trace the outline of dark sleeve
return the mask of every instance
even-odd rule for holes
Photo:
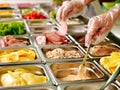
[[[114,2],[116,0],[98,0],[101,2]]]

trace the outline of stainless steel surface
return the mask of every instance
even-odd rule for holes
[[[120,72],[120,66],[118,66],[115,71],[109,78],[106,82],[100,89],[100,90],[104,90],[107,86],[119,76]]]
[[[63,45],[45,45],[41,47],[39,47],[40,53],[40,55],[44,58],[42,59],[46,61],[44,62],[51,62],[66,61],[74,61],[80,59],[78,60],[82,60],[84,54],[77,46],[70,44],[65,44]],[[67,55],[67,50],[69,52],[71,50],[75,50],[76,52],[73,51],[73,52],[69,54],[69,57],[65,57],[65,55],[63,55],[60,57],[59,55],[64,53],[65,51]],[[51,52],[49,51],[55,52],[53,54],[55,55],[50,55],[53,57],[50,58],[46,56],[48,52]],[[80,57],[76,55],[79,53],[80,54]],[[77,51],[78,53],[76,53]]]
[[[49,19],[44,19],[46,20],[40,19],[36,19],[34,20],[27,20],[27,22],[30,27],[33,26],[42,26],[40,25],[44,26],[48,25],[52,25],[52,21]]]
[[[23,64],[28,63],[28,64],[33,63],[41,63],[42,61],[38,53],[37,48],[36,48],[32,46],[23,46],[25,47],[21,46],[22,47],[15,47],[1,48],[0,51],[1,55],[3,51],[5,54],[7,50],[9,51],[14,50],[15,51],[20,50],[27,49],[31,50],[35,52],[35,59],[33,60],[26,60],[25,62],[23,58],[23,61],[18,61],[20,62],[16,61],[17,62],[13,61],[15,62],[11,61],[7,62],[9,61],[6,61],[2,62],[4,61],[0,62],[0,65],[12,65],[17,64],[15,65],[19,64]],[[21,51],[21,53],[22,53],[22,52]],[[6,57],[7,57],[7,56],[6,55]],[[7,60],[7,59],[6,58],[6,60]]]
[[[26,89],[24,90],[29,90],[34,89],[35,90],[36,87],[36,90],[40,89],[41,90],[42,90],[42,88],[46,89],[47,90],[53,90],[53,88],[56,88],[52,86],[52,82],[48,72],[46,71],[46,67],[42,64],[24,64],[22,65],[16,65],[10,66],[12,65],[5,66],[1,66],[0,69],[0,76],[3,74],[7,73],[9,71],[13,71],[17,69],[22,69],[27,70],[31,73],[36,75],[41,76],[41,75],[46,76],[47,81],[45,83],[41,84],[26,85],[21,86],[23,85],[19,86],[7,86],[5,87],[0,84],[1,88],[0,86],[0,90],[5,90],[3,89],[8,90],[13,90],[11,89],[15,90],[13,89],[19,90],[19,88],[23,90]],[[50,87],[51,85],[51,89]]]
[[[117,49],[116,51],[119,51],[120,49],[119,45],[116,44],[111,42],[104,42],[106,43],[102,43],[98,44],[99,47],[100,45],[102,45],[100,46],[105,45],[109,47],[113,47]],[[97,46],[97,45],[91,45],[90,52],[89,53],[89,57],[94,59],[97,58],[95,59],[99,58],[98,59],[104,56],[109,56],[107,55],[96,55],[92,54],[92,52],[91,51],[95,49],[91,49],[96,46]],[[83,44],[80,44],[82,50],[86,53],[86,51],[87,47]],[[113,51],[115,51],[114,49]],[[111,52],[112,52],[112,51],[111,50]],[[110,53],[109,54],[110,56]]]
[[[28,36],[29,34],[29,29],[27,25],[25,20],[19,19],[18,20],[14,19],[8,20],[10,19],[2,21],[0,23],[2,23],[7,22],[5,23],[14,22],[23,22],[25,26],[25,29],[23,29],[27,32],[25,34],[19,35],[12,35],[15,36]]]
[[[107,79],[107,75],[106,75],[92,63],[91,62],[87,62],[89,67],[90,64],[90,68],[93,69],[94,73],[93,71],[90,75],[93,75],[94,78],[89,79],[77,80],[70,81],[70,79],[72,79],[74,78],[69,78],[69,80],[68,81],[65,81],[61,78],[64,78],[70,75],[76,75],[78,72],[79,65],[83,62],[78,61],[80,62],[76,61],[73,62],[74,61],[72,61],[70,62],[62,62],[54,63],[50,63],[46,64],[48,65],[48,68],[50,68],[50,72],[52,76],[53,77],[54,77],[56,83],[60,84],[73,83],[81,83],[85,82],[83,83],[87,82],[85,83],[89,82],[93,83],[91,82],[98,82],[105,81]],[[96,77],[97,74],[99,77]],[[94,76],[95,74],[95,78]]]
[[[46,32],[55,32],[56,30],[56,28],[52,25],[45,25],[47,26],[43,25],[39,26],[41,25],[37,26],[32,26],[30,27],[31,35],[39,35]]]
[[[37,35],[41,34],[47,31],[57,31],[59,28],[58,22],[55,21],[49,18],[49,12],[53,10],[54,12],[55,8],[53,6],[49,6],[53,4],[48,0],[48,2],[47,4],[43,2],[47,0],[34,0],[36,1],[30,0],[29,1],[23,0],[18,0],[20,1],[15,0],[15,2],[32,2],[32,4],[34,4],[36,9],[43,13],[43,14],[47,16],[47,19],[44,19],[26,20],[22,18],[21,8],[19,8],[18,7],[15,3],[13,4],[11,4],[12,9],[14,11],[15,17],[2,20],[2,22],[20,21],[24,21],[26,28],[24,29],[28,32],[24,35],[15,35],[16,38],[21,38],[30,39],[30,41],[31,45],[27,46],[13,47],[1,48],[0,51],[3,50],[12,49],[29,48],[36,51],[37,56],[36,54],[36,59],[33,61],[17,62],[9,63],[0,63],[1,67],[0,70],[4,68],[8,68],[8,69],[24,66],[28,68],[31,71],[35,71],[33,69],[38,70],[39,68],[44,70],[45,69],[45,72],[49,79],[46,85],[40,85],[22,86],[11,88],[13,87],[0,87],[0,90],[20,90],[18,89],[27,90],[52,90],[75,90],[84,89],[84,90],[89,87],[89,89],[92,88],[92,90],[97,89],[93,86],[97,86],[97,88],[101,86],[104,84],[110,75],[110,74],[105,72],[104,68],[100,67],[95,62],[94,64],[93,60],[89,60],[90,58],[95,60],[96,58],[99,59],[102,57],[94,57],[93,55],[89,54],[89,57],[88,62],[92,68],[93,70],[97,71],[97,75],[99,73],[100,78],[94,79],[81,80],[71,81],[63,81],[58,77],[63,77],[63,76],[72,74],[76,74],[79,68],[79,65],[82,63],[83,57],[74,59],[72,58],[73,59],[66,58],[68,59],[49,59],[45,57],[45,55],[46,51],[54,49],[63,46],[61,47],[68,50],[75,49],[81,52],[83,56],[86,52],[86,50],[84,46],[84,43],[79,43],[78,37],[82,35],[85,36],[87,28],[88,19],[82,16],[77,17],[72,19],[68,26],[69,26],[68,35],[66,35],[67,40],[68,38],[69,44],[61,45],[52,45],[54,44],[46,45],[39,45],[37,44],[35,39]],[[107,90],[119,90],[117,84],[111,83]],[[32,70],[28,67],[32,65]],[[17,15],[21,15],[19,16],[20,20],[19,18],[18,20]],[[56,88],[58,84],[58,89],[56,89]],[[36,31],[35,29],[37,28],[38,30]],[[45,64],[45,68],[44,67],[43,63],[44,64]],[[9,1],[11,0],[7,0],[6,2]],[[41,3],[36,3],[36,2],[40,2]],[[30,8],[34,8],[32,7],[27,7]],[[42,73],[38,73],[36,74],[40,74]],[[24,8],[22,8],[22,9],[26,9]],[[43,64],[41,65],[42,62]]]
[[[59,88],[58,86],[59,90],[99,90],[99,88],[106,82],[94,82],[92,83],[78,83],[80,84],[76,83],[72,84],[60,85],[59,84]],[[107,88],[103,90],[119,90],[120,89],[115,83],[111,83],[108,87],[105,87]]]

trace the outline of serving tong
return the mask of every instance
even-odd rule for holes
[[[117,77],[120,73],[120,66],[118,66],[115,71],[109,78],[105,84],[100,88],[100,90],[104,90],[114,79],[115,81],[115,77],[116,79]]]

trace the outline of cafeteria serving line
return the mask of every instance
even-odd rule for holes
[[[97,16],[104,13],[108,11],[109,9],[105,7],[106,3],[99,2],[98,0],[93,1],[83,8],[83,10],[77,15],[71,17],[62,22],[58,20],[58,12],[62,5],[63,0],[20,0],[0,0],[0,90],[120,90],[120,74],[111,82],[109,84],[105,89],[100,89],[115,72],[116,68],[120,66],[120,34],[120,29],[119,31],[120,23],[119,18],[111,29],[111,31],[100,43],[96,44],[91,44],[89,48],[85,45],[86,41],[85,37],[88,31],[88,25],[89,21],[92,17]],[[67,2],[73,2],[78,0],[69,0]]]

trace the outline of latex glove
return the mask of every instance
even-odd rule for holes
[[[101,42],[107,35],[115,22],[119,17],[120,15],[120,4],[117,5],[112,8],[107,12],[98,16],[92,17],[89,21],[88,25],[88,29],[85,39],[85,45],[88,46],[91,41],[93,45],[94,44],[97,44]]]
[[[70,0],[72,1],[67,1],[63,2],[62,6],[58,9],[57,16],[57,20],[59,21],[63,20],[61,21],[66,21],[66,19],[76,14],[77,14],[83,9],[84,5],[84,0]]]

